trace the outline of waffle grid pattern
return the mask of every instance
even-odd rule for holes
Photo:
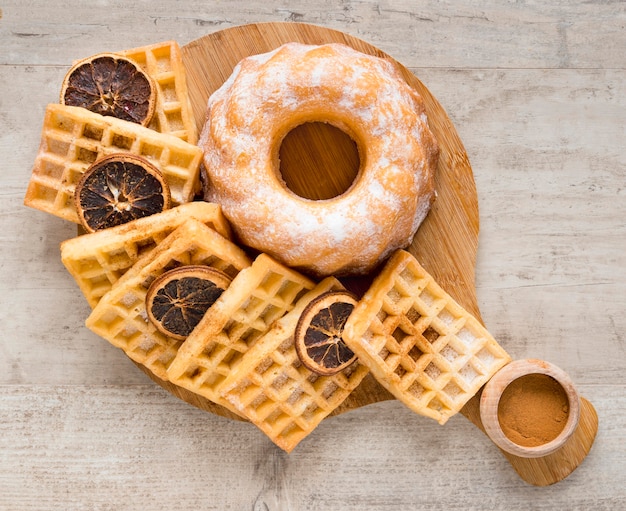
[[[191,219],[174,231],[146,258],[140,259],[100,300],[87,319],[86,324],[88,328],[125,352],[130,358],[146,367],[159,378],[167,379],[166,370],[178,352],[181,342],[160,333],[148,319],[145,307],[145,297],[150,284],[161,274],[171,269],[187,265],[207,265],[222,271],[231,277],[235,277],[241,270],[249,265],[250,261],[243,251],[199,221]]]
[[[101,116],[79,107],[51,104],[47,107],[44,119],[41,141],[24,201],[26,205],[52,214],[76,223],[80,222],[74,204],[74,190],[80,178],[90,165],[98,159],[116,153],[129,153],[147,158],[161,173],[169,185],[173,206],[192,201],[199,183],[199,170],[202,157],[201,149],[172,136],[159,133],[142,126],[114,118]]]
[[[361,360],[387,389],[416,413],[432,418],[443,424],[465,404],[495,372],[509,362],[510,358],[482,325],[447,294],[408,252],[400,251],[394,255],[353,313],[346,326],[345,340]]]
[[[241,361],[244,355],[260,337],[269,331],[274,322],[293,309],[299,298],[315,286],[311,280],[277,262],[266,254],[260,254],[250,267],[240,272],[187,338],[168,370],[168,378],[172,382],[212,401],[233,408],[220,394],[220,387]]]
[[[61,243],[61,260],[78,285],[91,307],[95,307],[100,299],[135,263],[138,259],[154,250],[156,246],[178,227],[191,218],[198,220],[226,238],[230,238],[230,229],[218,205],[204,202],[191,202],[154,215],[101,231],[72,238]]]
[[[117,53],[136,62],[155,82],[157,89],[155,112],[148,127],[159,132],[175,136],[192,144],[197,144],[197,130],[189,98],[185,70],[182,60],[180,47],[176,41],[167,41],[156,44],[122,51]]]
[[[243,415],[263,431],[274,443],[288,453],[326,417],[336,409],[360,383],[368,372],[367,368],[357,362],[335,375],[329,376],[316,375],[301,364],[294,343],[294,332],[300,316],[307,304],[326,291],[344,289],[336,279],[329,277],[321,282],[310,292],[303,296],[294,309],[285,316],[245,354],[240,364],[229,376],[223,385],[222,395]]]

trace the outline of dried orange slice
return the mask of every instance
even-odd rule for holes
[[[207,266],[190,265],[180,267],[166,272],[153,281],[148,290],[146,297],[146,310],[149,318],[159,331],[168,336],[183,341],[193,330],[208,310],[232,281],[227,275],[220,271]]]
[[[83,175],[76,186],[74,199],[77,212],[81,223],[89,233],[118,225],[164,211],[170,207],[170,193],[168,185],[159,170],[142,157],[120,152],[98,160],[91,165]]]
[[[356,297],[350,293],[342,291],[331,291],[321,295],[308,304],[304,310],[297,324],[294,335],[296,351],[303,365],[315,373],[326,376],[336,374],[355,361],[356,356],[348,347],[342,339],[343,330],[346,322],[357,302]]]
[[[156,101],[156,88],[152,79],[135,63],[129,59],[115,54],[101,53],[80,61],[71,68],[64,78],[61,93],[61,103],[70,106],[79,106],[102,115],[115,117],[128,121],[144,125],[148,125],[154,113]]]

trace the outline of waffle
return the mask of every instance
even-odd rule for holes
[[[173,205],[189,202],[199,188],[199,168],[202,157],[202,149],[169,135],[161,134],[140,125],[111,117],[102,116],[80,107],[51,104],[46,109],[40,145],[24,200],[26,205],[52,214],[79,224],[79,219],[74,203],[74,189],[80,177],[95,160],[114,153],[129,153],[147,158],[161,173],[169,185]]]
[[[116,53],[132,60],[142,68],[155,82],[157,89],[157,95],[154,115],[148,127],[159,132],[173,135],[192,144],[197,144],[197,129],[188,93],[186,74],[179,45],[174,40],[122,51]]]
[[[168,369],[168,379],[172,382],[223,406],[233,409],[229,402],[222,398],[219,392],[222,383],[239,363],[249,348],[272,327],[273,323],[291,310],[302,295],[314,287],[314,282],[279,263],[266,254],[260,254],[249,268],[241,271],[206,314],[186,340]]]
[[[466,311],[445,292],[408,252],[398,250],[389,261],[352,313],[344,330],[344,340],[382,385],[414,412],[436,420],[442,425],[463,406],[510,358],[478,320]]]
[[[318,376],[300,363],[294,343],[294,332],[300,316],[307,305],[318,296],[328,291],[344,289],[334,277],[328,277],[300,299],[294,309],[276,322],[275,326],[254,344],[243,357],[241,361],[222,384],[221,395],[233,405],[239,413],[258,427],[279,447],[289,452],[326,417],[343,402],[350,392],[356,388],[369,371],[365,366],[356,362],[333,376]]]
[[[154,215],[132,221],[126,224],[66,240],[61,243],[61,258],[64,265],[76,281],[91,307],[95,307],[100,299],[139,258],[150,252],[173,231],[189,219],[194,218],[210,227],[225,238],[230,238],[231,233],[229,225],[223,216],[219,205],[205,202],[190,202]]]
[[[134,361],[140,363],[161,379],[166,379],[166,370],[183,342],[164,335],[148,320],[145,305],[145,296],[152,281],[166,271],[185,265],[207,265],[222,271],[232,278],[251,262],[242,250],[207,226],[194,219],[190,219],[174,231],[155,248],[149,256],[139,259],[100,300],[86,320],[86,324],[88,328],[122,350]]]

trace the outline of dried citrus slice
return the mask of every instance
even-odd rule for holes
[[[153,281],[148,290],[146,297],[146,310],[149,318],[159,331],[168,336],[176,339],[183,340],[190,334],[208,310],[232,281],[227,275],[220,271],[207,266],[190,265],[180,267],[166,272]]]
[[[75,205],[81,223],[88,232],[92,232],[126,223],[130,221],[164,211],[170,207],[170,194],[169,187],[159,171],[144,158],[124,153],[119,153],[108,156],[93,163],[82,176],[75,188]]]
[[[321,295],[308,304],[304,310],[297,324],[294,336],[297,354],[304,366],[316,373],[322,375],[331,375],[339,372],[351,364],[356,359],[356,355],[351,351],[342,339],[343,328],[357,302],[355,296],[350,293],[342,291],[331,291]]]
[[[61,93],[61,103],[70,106],[79,106],[102,115],[115,117],[128,121],[144,125],[148,124],[153,116],[156,100],[156,88],[152,79],[135,63],[130,59],[117,55],[105,53],[101,53],[80,61],[71,68],[64,78]]]

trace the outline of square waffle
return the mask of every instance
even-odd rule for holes
[[[191,218],[198,220],[226,238],[230,238],[231,231],[219,205],[200,201],[187,203],[154,215],[132,221],[122,225],[72,238],[61,243],[61,260],[75,280],[93,309],[100,299],[139,258],[150,252],[173,231]]]
[[[186,74],[179,45],[176,41],[166,41],[160,43],[122,51],[116,53],[132,60],[142,68],[155,82],[157,89],[157,95],[154,115],[148,127],[159,132],[173,135],[192,144],[196,144],[198,138],[196,125],[188,93]]]
[[[334,277],[328,277],[300,299],[293,310],[277,321],[270,331],[260,338],[245,354],[238,365],[229,375],[222,385],[221,395],[235,407],[237,411],[258,427],[278,446],[289,453],[299,442],[315,429],[318,424],[342,403],[359,384],[368,372],[368,368],[357,361],[333,376],[323,376],[313,373],[300,362],[294,342],[295,329],[303,311],[312,300],[328,291],[344,289]]]
[[[166,372],[167,368],[175,356],[182,342],[160,333],[147,317],[145,300],[148,288],[155,278],[167,271],[184,265],[205,265],[218,269],[233,278],[251,262],[242,250],[207,226],[194,219],[190,219],[176,229],[153,250],[149,256],[139,259],[100,300],[86,320],[87,327],[94,332],[125,352],[134,361],[140,363],[161,379],[167,379]]]
[[[159,133],[137,124],[110,117],[102,116],[80,107],[51,104],[46,108],[40,145],[24,200],[25,205],[47,212],[78,224],[79,220],[74,203],[74,190],[81,176],[94,161],[114,153],[129,153],[147,158],[161,173],[169,185],[173,206],[191,201],[199,186],[199,169],[202,157],[202,149],[172,136]]]
[[[314,283],[309,279],[279,263],[266,254],[260,254],[251,266],[241,271],[210,309],[183,344],[167,371],[168,379],[173,383],[231,409],[232,405],[220,396],[220,386],[241,361],[245,353],[273,326],[274,322],[293,309],[301,296],[314,287]]]
[[[345,327],[344,340],[382,385],[414,412],[435,419],[442,425],[453,415],[502,367],[511,359],[478,320],[466,311],[447,294],[407,251],[398,251],[388,262],[352,313]]]

